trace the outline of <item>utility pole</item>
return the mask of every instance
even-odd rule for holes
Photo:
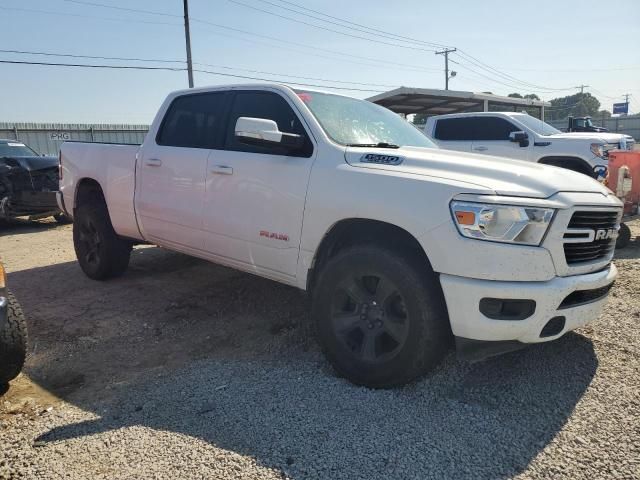
[[[583,85],[585,84],[574,87],[574,88],[579,89],[580,89],[581,96],[584,95],[584,88],[591,87],[588,85]]]
[[[189,88],[194,88],[193,75],[193,69],[191,53],[190,30],[188,8],[188,0],[183,0],[184,12],[185,37],[186,45],[187,64],[188,78]]]
[[[436,55],[444,55],[445,61],[445,90],[449,90],[449,77],[448,54],[456,51],[458,49],[454,48],[449,49],[445,48],[444,50],[438,51],[435,52]]]
[[[625,116],[629,115],[629,97],[632,95],[627,93],[628,94],[624,94],[621,96],[625,97],[625,102],[627,105],[627,114],[626,112]]]

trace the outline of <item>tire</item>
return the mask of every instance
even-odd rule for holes
[[[18,376],[24,364],[26,358],[27,344],[27,331],[25,318],[21,308],[12,294],[8,291],[8,322],[4,327],[0,327],[0,389],[11,380]]]
[[[65,214],[63,213],[59,213],[55,215],[53,215],[54,220],[59,224],[67,224],[71,223],[71,219]]]
[[[621,223],[619,232],[618,237],[616,241],[616,249],[621,249],[627,247],[631,239],[631,232],[629,227],[625,223]]]
[[[413,381],[438,365],[449,350],[452,337],[443,295],[437,277],[428,263],[404,257],[386,249],[374,246],[356,246],[339,253],[327,262],[320,272],[313,292],[312,314],[319,342],[326,356],[338,374],[356,384],[374,388],[389,388]]]
[[[98,204],[86,204],[80,206],[76,211],[73,226],[73,240],[77,259],[84,273],[90,278],[96,280],[104,280],[121,276],[127,269],[132,247],[131,243],[120,239],[113,229],[106,206]]]

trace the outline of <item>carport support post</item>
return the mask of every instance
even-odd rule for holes
[[[488,100],[484,100],[483,103],[483,110],[484,112],[488,112],[489,110],[489,102]]]

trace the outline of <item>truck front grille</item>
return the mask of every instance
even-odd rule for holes
[[[579,263],[595,261],[610,256],[615,248],[615,238],[607,235],[606,238],[600,238],[601,232],[608,232],[613,229],[617,230],[619,226],[619,211],[578,211],[573,214],[564,237],[565,241],[564,248],[565,260],[568,265],[574,265]]]

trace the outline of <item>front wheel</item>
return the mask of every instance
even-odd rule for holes
[[[388,388],[409,382],[421,376],[440,363],[451,343],[451,333],[442,292],[437,278],[426,261],[417,263],[386,249],[373,246],[357,246],[341,252],[329,261],[319,274],[313,296],[313,314],[321,346],[336,371],[353,383],[373,388]]]
[[[616,240],[616,248],[619,249],[625,248],[629,243],[631,239],[631,232],[629,227],[625,223],[621,223],[619,232],[618,237]]]
[[[112,226],[106,206],[100,205],[87,204],[79,206],[75,214],[73,226],[73,238],[76,255],[83,272],[89,277],[95,280],[104,280],[122,275],[126,270],[129,262],[132,244],[119,238]]]

